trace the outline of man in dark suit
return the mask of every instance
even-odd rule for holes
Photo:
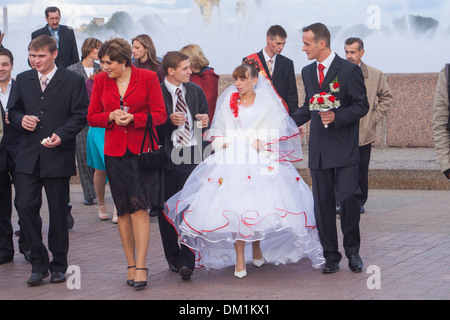
[[[323,273],[333,273],[337,271],[342,256],[339,252],[336,225],[336,214],[334,189],[337,196],[342,199],[341,224],[345,254],[349,260],[349,268],[355,272],[361,272],[363,264],[359,255],[360,239],[359,225],[360,213],[358,178],[359,157],[358,140],[359,120],[367,113],[369,108],[363,76],[360,67],[337,56],[330,48],[330,34],[326,26],[320,23],[315,23],[303,29],[303,48],[309,60],[317,60],[302,69],[302,76],[306,95],[304,105],[291,116],[299,126],[311,120],[309,146],[309,167],[311,171],[315,216],[326,262],[322,269]],[[309,110],[310,98],[321,92],[331,93],[341,105],[336,109],[321,112]]]
[[[298,95],[295,74],[293,61],[285,56],[281,55],[281,53],[286,43],[287,35],[286,31],[280,25],[274,25],[269,28],[267,32],[266,45],[261,51],[248,56],[247,58],[257,60],[260,65],[263,69],[261,73],[270,81],[278,94],[282,100],[290,115],[298,109]]]
[[[32,40],[41,35],[48,35],[54,37],[57,42],[58,50],[58,55],[55,61],[57,66],[61,66],[65,68],[80,61],[75,37],[73,29],[67,26],[60,24],[61,18],[60,10],[56,7],[48,7],[45,11],[47,25],[42,28],[37,30],[32,33],[31,38]]]
[[[158,133],[165,151],[170,155],[175,165],[172,170],[164,170],[165,201],[181,190],[190,174],[203,159],[203,151],[207,144],[202,138],[202,133],[207,129],[209,122],[207,101],[203,90],[197,85],[189,81],[191,73],[189,56],[177,51],[170,51],[163,57],[162,64],[165,75],[165,79],[161,84],[168,117],[166,123],[158,127]],[[191,249],[184,245],[179,246],[177,233],[161,212],[158,216],[159,225],[166,258],[172,271],[178,271],[183,280],[190,280],[195,266],[195,255]]]
[[[39,284],[51,273],[51,282],[65,282],[65,273],[68,266],[67,257],[69,243],[66,208],[69,191],[69,180],[72,175],[76,175],[75,156],[75,138],[78,132],[86,126],[86,121],[88,102],[87,91],[83,77],[64,68],[59,68],[54,64],[58,53],[55,39],[47,35],[42,35],[31,41],[27,51],[36,68],[17,75],[18,99],[9,112],[9,118],[12,125],[22,133],[17,154],[16,169],[16,191],[19,195],[18,210],[21,226],[31,250],[32,275],[27,282],[30,286]],[[51,263],[46,248],[42,241],[42,221],[39,213],[42,203],[42,187],[46,188],[49,216],[48,246],[53,256]]]
[[[8,110],[14,105],[17,98],[17,92],[16,83],[11,77],[14,61],[12,53],[7,48],[0,48],[0,98],[1,124],[4,129],[4,135],[0,143],[0,264],[12,261],[14,256],[13,231],[11,222],[12,210],[12,183],[15,183],[15,161],[21,133],[10,125],[8,118]],[[29,260],[29,250],[22,232],[20,232],[19,243],[19,251],[24,254],[26,259]],[[16,192],[14,199],[14,205],[17,210],[18,196]]]

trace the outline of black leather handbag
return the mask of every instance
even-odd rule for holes
[[[137,160],[140,167],[144,170],[152,170],[160,168],[171,169],[174,165],[171,159],[166,153],[160,144],[158,138],[152,129],[152,117],[150,113],[148,113],[148,117],[140,152]],[[144,152],[144,148],[145,140],[148,132],[149,136],[149,139],[147,152]],[[155,148],[154,142],[153,137],[157,143],[157,148]],[[151,148],[149,147],[151,143]]]

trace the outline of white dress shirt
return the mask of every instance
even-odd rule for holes
[[[8,84],[7,83],[7,88],[5,92],[2,92],[0,89],[0,100],[3,107],[4,111],[7,111],[7,105],[9,98],[11,90],[12,83],[12,79],[11,78]]]
[[[177,87],[165,79],[165,84],[168,90],[172,97],[173,109],[174,113],[176,109],[176,105],[178,98],[176,94],[176,89],[178,88],[181,90],[183,98],[187,105],[186,99],[185,96],[186,90],[184,84],[182,83]],[[187,120],[189,125],[191,137],[190,138],[190,142],[187,146],[193,146],[197,145],[197,142],[195,138],[194,131],[194,123],[193,118],[190,112],[187,112]],[[176,147],[178,143],[175,139],[172,144]],[[177,127],[182,130],[184,129],[184,124],[180,126]]]
[[[49,73],[45,75],[47,78],[48,79],[47,84],[50,83],[51,80],[55,74],[57,70],[58,69],[56,65],[55,64],[53,70],[49,72]],[[41,77],[44,75],[38,71],[38,77],[39,81],[41,81]]]
[[[325,77],[336,55],[333,51],[331,53],[324,61],[320,62],[316,60],[317,64],[317,69],[316,67],[317,75],[318,80],[319,78],[319,72],[318,65],[320,64],[324,65],[325,69],[323,70],[324,76]]]

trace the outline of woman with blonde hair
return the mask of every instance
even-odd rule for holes
[[[219,76],[215,73],[213,68],[209,67],[209,62],[200,46],[196,44],[189,44],[181,49],[180,51],[188,56],[190,61],[192,74],[190,80],[192,82],[200,86],[203,90],[206,96],[208,104],[209,112],[209,119],[213,119],[214,114],[216,106],[218,95],[218,86]]]

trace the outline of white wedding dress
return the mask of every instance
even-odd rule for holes
[[[248,107],[239,107],[238,116],[234,116],[230,108],[230,99],[236,90],[233,85],[225,91],[219,99],[208,138],[213,141],[214,153],[197,166],[186,182],[183,189],[166,202],[165,217],[174,225],[182,242],[191,248],[196,254],[197,266],[216,269],[236,264],[236,257],[234,243],[237,239],[247,242],[245,255],[247,262],[252,261],[251,242],[260,240],[262,253],[268,263],[281,264],[298,261],[305,257],[310,259],[313,267],[318,268],[324,261],[314,217],[312,193],[290,161],[301,161],[301,144],[298,129],[288,114],[270,85],[260,76],[255,90],[256,96],[254,104]],[[257,139],[264,142],[264,150],[259,152],[251,145]],[[226,149],[221,147],[227,143]]]

